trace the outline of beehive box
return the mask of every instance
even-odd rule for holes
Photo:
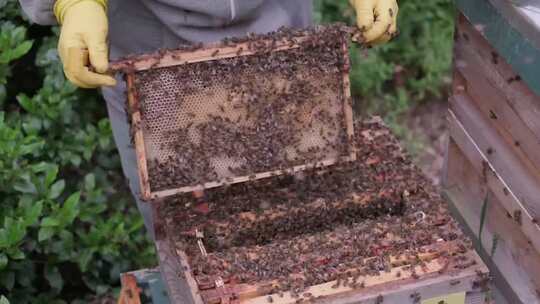
[[[193,208],[193,202],[189,196],[177,196],[154,204],[156,239],[162,274],[167,284],[171,303],[191,304],[248,303],[420,303],[424,300],[454,293],[466,294],[466,303],[483,303],[490,284],[487,270],[449,213],[447,206],[430,183],[403,153],[397,142],[378,118],[355,125],[355,141],[358,159],[354,162],[305,171],[302,177],[282,176],[207,191],[210,214],[199,214]]]
[[[538,224],[540,205],[540,90],[538,79],[540,60],[540,13],[526,4],[519,6],[509,1],[477,1],[456,1],[462,13],[457,20],[454,72],[454,82],[448,117],[450,136],[446,162],[445,187],[447,196],[475,242],[477,248],[490,268],[496,283],[510,303],[540,303],[540,228]]]

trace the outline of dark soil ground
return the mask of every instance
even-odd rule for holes
[[[402,139],[404,146],[415,145],[419,145],[419,149],[412,155],[414,161],[422,170],[425,175],[436,185],[440,185],[441,178],[447,141],[447,131],[445,117],[448,106],[446,101],[434,101],[422,104],[410,110],[403,118],[403,125],[408,127],[410,134],[407,138],[412,138],[415,142],[408,139]]]

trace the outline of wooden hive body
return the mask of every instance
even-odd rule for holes
[[[539,27],[519,13],[526,10],[514,5],[510,1],[458,1],[458,7],[462,12],[457,21],[454,68],[454,82],[448,115],[450,138],[447,154],[445,180],[446,195],[473,238],[476,246],[495,277],[495,281],[510,303],[540,303],[539,293],[540,287],[540,228],[537,221],[540,210],[540,108],[540,88],[538,84],[538,67],[540,60]]]

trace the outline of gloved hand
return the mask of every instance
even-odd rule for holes
[[[57,19],[61,26],[61,31],[58,46],[59,55],[62,61],[66,77],[74,84],[83,88],[93,88],[101,86],[113,86],[117,83],[114,78],[106,74],[108,67],[108,48],[107,44],[108,26],[108,21],[106,13],[107,4],[107,0],[57,0],[54,7],[54,12]],[[93,69],[91,71],[88,66],[88,53],[89,55],[89,62]]]
[[[357,17],[357,24],[363,34],[363,42],[372,45],[384,43],[393,38],[397,32],[397,25],[398,7],[397,0],[349,0],[349,1],[356,11]]]

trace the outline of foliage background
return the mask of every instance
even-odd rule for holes
[[[351,73],[351,81],[353,94],[356,98],[356,112],[360,114],[375,114],[383,116],[387,122],[399,133],[403,133],[399,125],[397,117],[416,104],[442,98],[446,92],[446,87],[450,82],[449,75],[452,53],[455,8],[452,0],[404,0],[398,2],[400,7],[398,24],[400,35],[390,43],[365,51],[354,48],[351,52],[351,59],[354,67]],[[315,0],[316,13],[315,17],[318,22],[344,21],[349,24],[354,24],[355,16],[347,1]]]
[[[64,79],[55,47],[59,29],[33,25],[22,15],[16,0],[0,0],[0,203],[0,303],[86,303],[94,296],[117,290],[120,272],[156,264],[152,246],[143,231],[143,222],[138,214],[122,175],[103,101],[96,92],[77,90]],[[448,80],[453,30],[453,8],[451,0],[402,0],[400,4],[400,36],[392,43],[366,51],[353,48],[351,54],[354,66],[351,76],[358,114],[375,113],[382,114],[398,133],[404,133],[396,118],[414,104],[442,97]],[[353,24],[355,16],[346,1],[316,0],[316,21],[321,22],[344,21]]]

